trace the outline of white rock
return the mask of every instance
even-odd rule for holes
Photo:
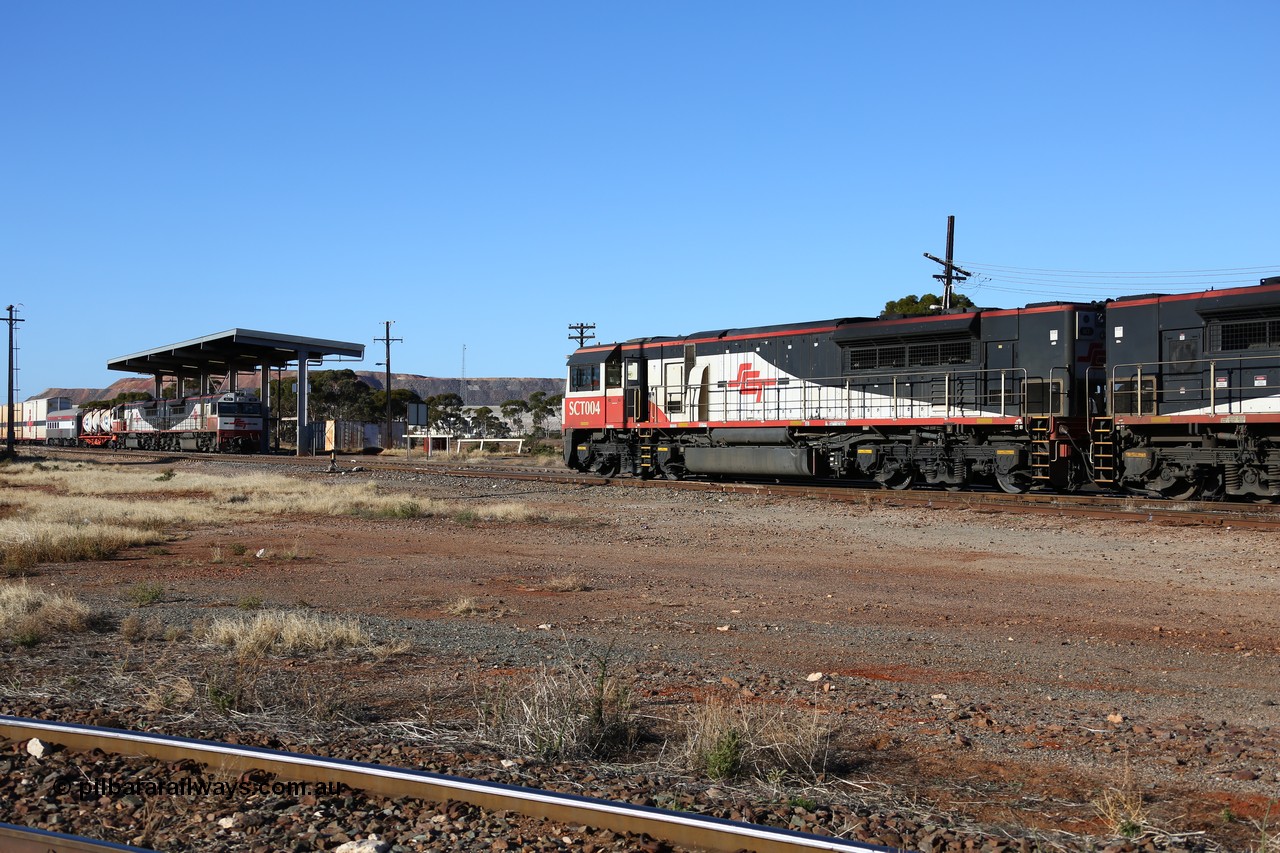
[[[236,818],[233,816],[221,818],[217,822],[218,826],[223,829],[229,829],[234,828],[237,824]]]
[[[32,738],[27,742],[26,749],[28,754],[38,759],[42,758],[45,754],[47,750],[47,746],[37,738]]]
[[[392,847],[388,842],[378,840],[375,835],[370,838],[345,842],[335,849],[335,853],[388,853]]]
[[[824,673],[819,671],[820,672],[812,672],[805,677],[808,682],[816,682],[820,680],[824,677]]]

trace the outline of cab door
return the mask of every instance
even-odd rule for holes
[[[649,421],[647,370],[647,361],[643,358],[641,352],[627,353],[623,360],[624,415],[626,427]]]

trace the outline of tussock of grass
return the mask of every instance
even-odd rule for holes
[[[241,617],[219,618],[208,623],[197,633],[206,642],[232,650],[240,658],[255,658],[271,653],[286,655],[296,655],[320,651],[334,651],[349,648],[372,648],[374,644],[359,622],[353,618],[337,618],[294,612],[273,611],[256,614],[253,618]]]
[[[32,645],[57,634],[84,632],[92,626],[94,615],[87,605],[70,596],[49,592],[21,583],[0,585],[0,636],[23,645]]]
[[[544,585],[545,589],[557,592],[576,592],[589,591],[593,588],[580,577],[576,575],[569,575],[567,576],[558,576],[550,578]]]
[[[1105,788],[1093,802],[1095,810],[1114,835],[1132,839],[1142,834],[1149,826],[1149,818],[1146,808],[1144,795],[1132,775],[1131,765],[1126,761],[1123,777],[1119,785]]]
[[[143,642],[172,638],[170,626],[166,625],[162,620],[154,618],[144,618],[135,614],[131,614],[122,620],[119,627],[120,636],[130,642]]]
[[[477,614],[482,611],[474,597],[464,597],[454,600],[445,607],[445,611],[451,615],[458,616],[469,616]]]
[[[586,667],[572,666],[558,672],[543,667],[530,683],[508,683],[488,692],[479,706],[479,730],[482,737],[511,751],[548,760],[590,757],[615,757],[632,749],[641,735],[640,719],[632,703],[630,687],[624,680],[610,672],[607,657],[600,657]]]
[[[803,713],[786,708],[769,708],[715,696],[696,707],[686,724],[684,755],[686,763],[691,769],[717,781],[746,777],[772,782],[789,775],[807,781],[812,780],[825,771],[832,761],[832,730],[814,713]]]

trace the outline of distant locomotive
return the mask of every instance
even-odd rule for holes
[[[740,475],[866,479],[899,490],[921,483],[955,489],[986,482],[1013,494],[1037,487],[1071,491],[1090,483],[1177,498],[1228,495],[1264,500],[1280,496],[1280,277],[1256,286],[1184,295],[1136,297],[1101,303],[1042,303],[1014,309],[982,309],[923,316],[848,319],[706,332],[579,348],[570,358],[563,414],[565,464],[578,471],[639,476]]]
[[[105,409],[83,410],[72,405],[67,397],[42,398],[14,404],[15,437],[18,442],[66,446],[85,446],[158,450],[253,453],[261,448],[263,437],[263,416],[261,404],[256,396],[241,390],[214,395],[132,402]]]

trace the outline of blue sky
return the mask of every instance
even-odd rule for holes
[[[0,306],[21,303],[19,398],[53,387],[102,387],[125,375],[105,370],[109,358],[237,327],[366,343],[366,370],[381,360],[381,321],[393,320],[395,371],[456,377],[463,359],[469,376],[560,376],[571,322],[594,322],[602,340],[877,313],[887,299],[936,289],[926,252],[944,254],[946,215],[957,216],[957,261],[986,279],[966,291],[983,306],[1195,289],[1280,274],[1277,34],[1280,4],[1269,2],[996,3],[862,2],[280,3],[8,2],[0,12]]]

